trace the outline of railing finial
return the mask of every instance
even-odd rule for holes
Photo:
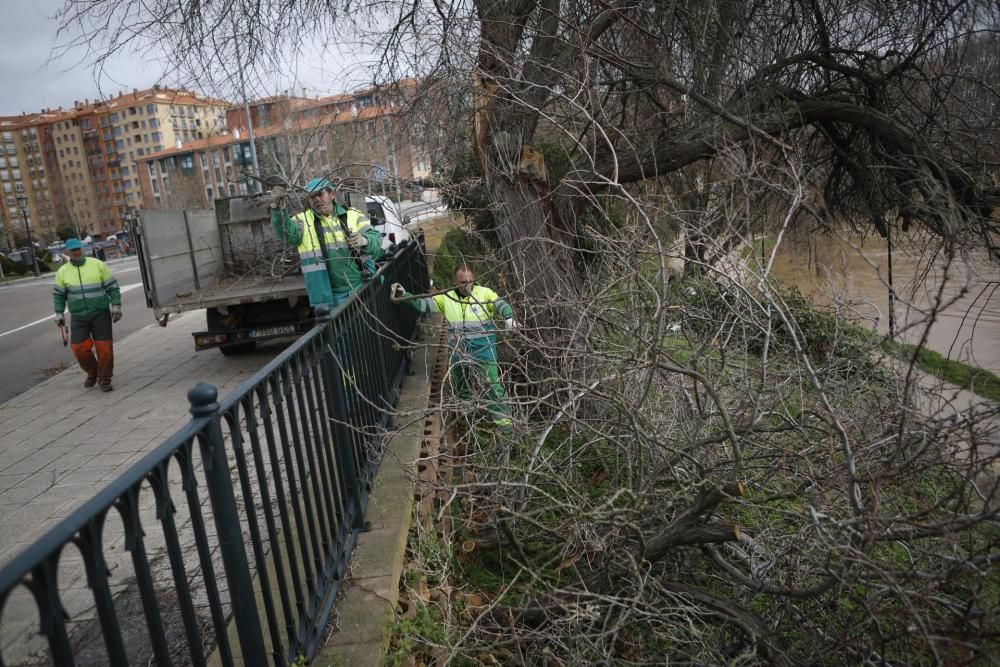
[[[204,382],[200,382],[190,389],[187,395],[190,405],[190,411],[193,416],[198,417],[214,413],[218,408],[218,391],[215,386]]]

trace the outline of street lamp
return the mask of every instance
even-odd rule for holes
[[[28,198],[24,196],[18,196],[17,200],[20,206],[25,226],[27,236],[29,255],[31,256],[33,272],[36,277],[40,276],[40,272],[35,254],[28,217]]]

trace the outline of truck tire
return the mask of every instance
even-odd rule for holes
[[[223,315],[215,308],[208,308],[206,311],[206,319],[207,327],[210,332],[226,332],[228,328],[225,323]],[[256,341],[248,341],[219,347],[220,352],[226,356],[233,356],[250,353],[254,351],[256,347]]]
[[[250,353],[254,351],[256,347],[256,341],[247,341],[249,342],[244,342],[220,347],[219,349],[222,354],[226,356],[233,356]]]

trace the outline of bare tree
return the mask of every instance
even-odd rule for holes
[[[506,358],[518,426],[512,437],[464,427],[453,432],[457,452],[470,454],[439,513],[459,516],[451,538],[471,546],[463,562],[442,549],[422,558],[422,566],[480,596],[476,604],[452,595],[440,604],[444,637],[420,637],[473,661],[587,663],[654,661],[663,654],[697,663],[968,662],[997,654],[997,408],[954,409],[955,392],[920,375],[915,352],[902,361],[885,356],[882,338],[848,327],[849,294],[830,312],[818,311],[775,284],[771,271],[776,249],[791,232],[918,237],[945,265],[932,302],[910,326],[920,343],[946,303],[952,267],[974,246],[996,258],[997,33],[1000,11],[993,2],[862,3],[831,0],[669,2],[596,0],[483,0],[466,3],[201,2],[68,0],[62,18],[103,54],[154,38],[192,79],[217,77],[242,47],[241,70],[263,82],[327,43],[300,35],[357,35],[358,43],[381,44],[380,81],[418,74],[425,87],[411,109],[443,175],[455,175],[460,196],[475,204],[481,258],[531,326],[515,338]],[[441,395],[443,411],[476,408]]]

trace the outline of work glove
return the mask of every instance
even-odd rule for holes
[[[358,234],[353,234],[347,238],[347,242],[350,247],[355,250],[360,251],[364,249],[368,245],[369,241],[364,235]]]
[[[506,330],[511,331],[521,328],[521,325],[517,321],[512,318],[508,318],[504,320]]]
[[[286,208],[287,202],[287,192],[285,187],[279,185],[272,188],[271,193],[271,208],[278,209],[282,209]]]
[[[112,323],[117,323],[122,317],[121,305],[111,304],[111,315]]]
[[[406,290],[401,284],[397,283],[393,283],[390,287],[390,300],[400,300],[406,297]]]
[[[64,326],[65,324],[64,314],[62,313],[57,313],[55,316],[55,323],[60,327]]]

